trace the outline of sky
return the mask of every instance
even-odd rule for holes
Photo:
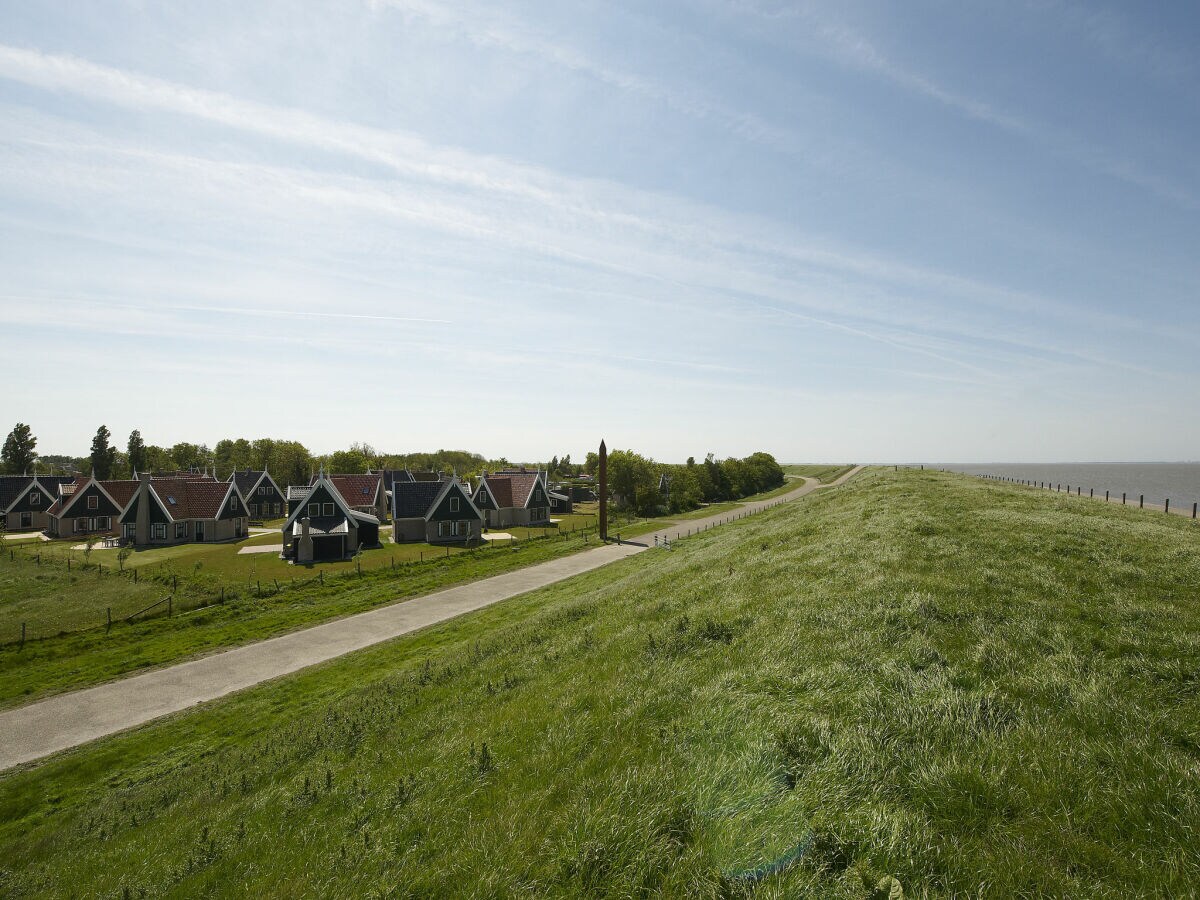
[[[121,445],[134,427],[152,444],[264,437],[301,440],[316,453],[364,442],[391,453],[453,447],[530,461],[568,453],[579,460],[601,440],[667,460],[768,451],[784,462],[1191,460],[1200,459],[1200,55],[1200,10],[1194,3],[1116,4],[1037,0],[786,3],[769,0],[684,0],[517,3],[427,0],[0,3],[0,327],[9,338],[0,424],[30,423],[43,453],[85,454],[101,422]]]

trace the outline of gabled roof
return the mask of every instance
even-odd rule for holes
[[[61,493],[59,499],[48,509],[48,514],[58,518],[71,511],[71,507],[75,501],[93,482],[118,510],[125,510],[141,482],[134,480],[114,480],[100,481],[91,476],[80,476],[71,483],[60,485]]]
[[[235,483],[243,496],[248,496],[254,492],[263,476],[267,474],[265,470],[262,471],[248,470],[235,470],[227,480]]]
[[[499,474],[483,476],[499,508],[525,508],[534,488],[543,479],[542,472],[515,471],[507,470]]]
[[[393,488],[392,502],[393,518],[398,519],[424,518],[449,482],[433,481],[414,481],[412,482],[397,482]]]
[[[26,475],[8,475],[0,477],[0,512],[6,512],[20,497],[24,495],[35,480],[34,476]],[[49,496],[56,496],[50,492]]]
[[[173,522],[188,519],[217,519],[230,493],[236,491],[241,500],[242,496],[235,483],[189,478],[172,479],[153,479],[149,481],[149,488]]]
[[[398,483],[393,491],[392,508],[394,520],[420,518],[428,520],[451,490],[457,489],[478,518],[483,517],[472,501],[468,486],[459,481],[455,475],[439,482],[430,482],[420,481],[409,483]]]
[[[378,518],[353,510],[330,477],[319,473],[302,498],[308,497],[319,488],[324,487],[334,501],[338,508],[338,513],[341,517],[355,520],[361,523],[367,523],[378,524]],[[296,508],[289,516],[282,529],[285,534],[307,513],[305,504],[301,503]],[[289,499],[292,499],[292,490],[293,486],[289,486]]]
[[[308,485],[289,485],[286,490],[286,499],[289,501],[302,499],[306,498],[313,488]]]

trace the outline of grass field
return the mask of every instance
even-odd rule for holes
[[[853,469],[854,465],[828,465],[816,464],[796,465],[782,465],[785,474],[802,476],[808,478],[814,478],[825,484],[830,483]]]
[[[221,605],[210,599],[224,582],[213,575],[191,574],[173,599],[176,612],[202,603],[209,604],[181,615],[117,624],[107,631],[105,607],[112,606],[114,621],[172,593],[168,585],[146,579],[135,584],[128,577],[73,571],[21,559],[0,561],[0,709],[52,693],[93,684],[148,667],[179,661],[186,657],[263,638],[384,604],[538,563],[596,545],[594,531],[585,543],[582,532],[544,539],[447,554],[424,545],[425,561],[402,565],[402,546],[389,545],[365,557],[361,576],[351,563],[334,571],[324,565],[309,569],[290,567],[287,579],[279,579],[279,591],[265,573],[250,590],[244,584]],[[16,643],[22,621],[33,623],[28,629],[30,639],[21,649]],[[398,558],[395,570],[388,563],[390,547]]]
[[[489,896],[887,897],[894,877],[908,896],[1189,896],[1200,881],[1200,849],[1193,828],[1200,811],[1200,528],[1184,520],[935,473],[870,471],[839,488],[638,557],[57,758],[38,768],[0,776],[0,895]],[[763,867],[797,859],[773,875]]]

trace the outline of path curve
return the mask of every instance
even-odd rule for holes
[[[827,486],[809,478],[795,490],[768,500],[747,502],[740,508],[660,530],[620,544],[612,543],[544,563],[392,604],[269,639],[29,704],[0,714],[0,772],[267,681],[412,632],[592,570],[643,551],[664,539],[671,540],[797,499],[822,488],[840,485],[863,469],[860,465]]]

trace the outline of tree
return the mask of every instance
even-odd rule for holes
[[[105,425],[101,425],[98,430],[92,442],[90,458],[92,475],[101,480],[108,479],[111,475],[116,456],[116,449],[110,446],[111,433]]]
[[[557,455],[555,455],[548,465],[547,471],[550,475],[554,475],[558,472],[559,466],[559,459]]]
[[[139,430],[135,429],[130,434],[127,445],[127,460],[132,474],[145,471],[147,458],[145,445]]]
[[[28,473],[37,459],[35,451],[37,440],[32,434],[29,426],[23,423],[17,423],[6,439],[0,454],[4,469],[9,474],[19,475]]]
[[[339,450],[330,455],[327,462],[327,472],[348,474],[365,472],[368,466],[368,457],[354,445],[348,450]]]

